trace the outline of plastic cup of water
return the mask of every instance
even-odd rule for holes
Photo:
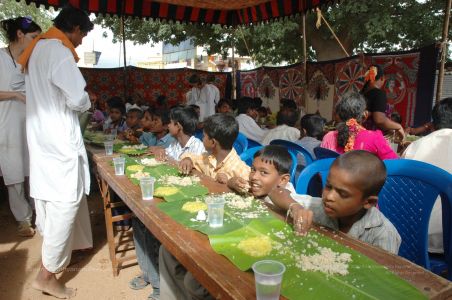
[[[206,203],[208,207],[208,218],[209,226],[212,227],[222,227],[223,225],[224,209],[225,200],[223,196],[212,196],[206,198]]]
[[[269,260],[263,260],[257,262],[253,264],[252,268],[254,272],[255,276],[256,296],[257,300],[278,300],[280,296],[280,291],[283,274],[286,268],[283,264],[277,261]]]
[[[115,137],[113,134],[105,134],[105,141],[113,141]]]
[[[115,170],[115,175],[122,176],[120,175],[124,175],[125,163],[125,158],[123,157],[117,157],[113,158],[113,159]]]
[[[112,155],[113,153],[113,141],[105,141],[104,143],[105,151],[106,155]]]
[[[116,139],[117,133],[117,128],[112,128],[114,129],[111,129],[110,133],[113,137],[113,139]]]
[[[155,178],[151,177],[144,177],[140,179],[140,186],[142,194],[142,199],[145,200],[151,200],[153,199],[154,187]]]

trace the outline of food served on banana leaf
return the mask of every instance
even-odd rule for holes
[[[319,271],[326,274],[331,275],[346,275],[349,273],[348,268],[349,264],[352,260],[351,258],[351,254],[347,253],[342,253],[334,252],[331,248],[321,247],[319,249],[319,253],[312,255],[300,255],[296,261],[296,266],[304,271]]]
[[[146,166],[152,167],[157,166],[162,164],[164,162],[161,162],[157,160],[154,158],[145,158],[141,159],[141,164],[145,165]]]
[[[118,151],[118,152],[126,154],[140,154],[144,153],[148,146],[141,144],[138,145],[125,145],[121,147]]]
[[[141,178],[150,177],[150,173],[146,172],[138,171],[138,172],[131,174],[131,176],[130,177],[135,179],[140,180]]]
[[[157,197],[161,197],[170,196],[175,194],[179,192],[179,189],[176,187],[157,187],[154,192],[154,193]]]
[[[197,201],[188,201],[190,202],[187,202],[182,206],[182,210],[192,213],[198,213],[196,212],[207,210],[207,206],[205,202]]]
[[[169,175],[165,176],[162,176],[158,181],[160,184],[165,185],[173,185],[186,186],[190,186],[200,182],[200,178],[196,176],[186,176],[184,177]]]
[[[239,242],[238,246],[237,244],[237,248],[238,248],[246,254],[253,257],[262,257],[267,255],[271,253],[272,247],[272,243],[269,237],[265,236],[257,236],[259,237],[254,237],[245,239]]]
[[[129,167],[128,165],[126,169],[131,172],[142,171],[144,168],[144,166],[140,165],[130,165]]]

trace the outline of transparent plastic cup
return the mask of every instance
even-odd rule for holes
[[[113,159],[115,170],[115,175],[119,176],[124,175],[125,163],[125,158],[123,157],[117,157],[113,158]]]
[[[154,187],[155,178],[151,177],[144,177],[140,179],[140,186],[142,194],[142,199],[145,200],[151,200],[153,199]]]
[[[112,155],[113,153],[113,141],[105,141],[104,143],[105,151],[106,155]]]
[[[280,291],[283,274],[286,268],[283,264],[277,261],[269,260],[263,260],[257,262],[253,264],[252,268],[254,272],[255,276],[256,296],[257,300],[278,300],[280,296]]]
[[[224,209],[225,200],[223,196],[213,196],[211,197],[207,197],[206,199],[206,203],[208,207],[208,218],[209,226],[212,227],[223,227]]]
[[[115,137],[113,134],[105,134],[105,141],[113,141]]]
[[[117,135],[117,128],[112,128],[114,129],[111,129],[110,133],[113,137],[113,139],[116,139]]]

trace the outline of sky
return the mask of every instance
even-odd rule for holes
[[[83,39],[83,43],[76,50],[81,59],[79,65],[83,66],[84,53],[93,51],[102,51],[97,67],[98,68],[109,68],[122,67],[123,65],[122,43],[112,43],[112,38],[113,34],[110,30],[101,28],[101,25],[95,25],[94,29]],[[135,45],[130,41],[126,41],[126,45],[127,65],[136,65],[140,61],[146,61],[150,57],[160,55],[162,51],[162,43],[155,44]],[[108,37],[103,37],[103,32],[107,32]]]

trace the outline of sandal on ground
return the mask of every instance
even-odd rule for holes
[[[144,288],[150,284],[149,282],[145,281],[142,275],[140,275],[135,277],[134,277],[128,284],[131,289],[136,290],[140,290]]]
[[[22,221],[24,222],[20,222],[18,228],[18,235],[22,237],[33,237],[35,234],[35,230],[31,225],[31,223],[27,221]]]

